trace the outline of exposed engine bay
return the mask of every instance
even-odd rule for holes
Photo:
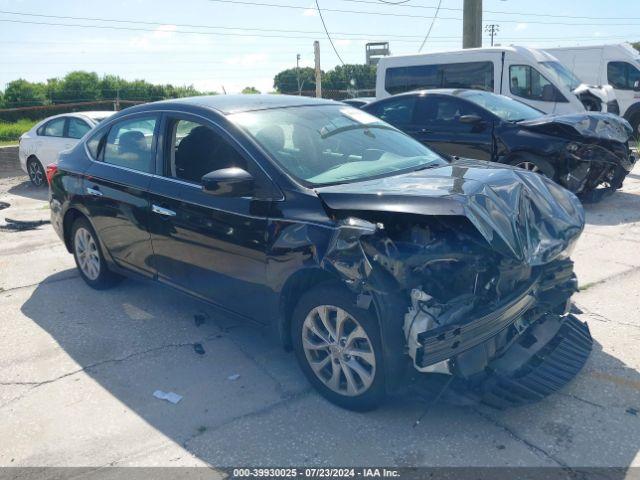
[[[338,273],[355,292],[399,300],[402,310],[395,313],[401,318],[392,321],[394,328],[402,329],[407,354],[416,371],[452,374],[481,389],[495,385],[499,362],[515,348],[521,355],[500,368],[505,372],[500,382],[513,381],[518,370],[530,366],[531,362],[551,368],[536,356],[567,325],[580,332],[584,341],[580,346],[570,345],[577,357],[560,366],[564,381],[557,381],[559,388],[580,369],[589,354],[591,342],[587,327],[569,314],[571,296],[577,289],[577,282],[569,256],[584,224],[584,214],[576,200],[542,177],[525,172],[513,171],[510,175],[522,176],[526,181],[543,182],[534,189],[521,186],[514,189],[494,178],[496,184],[473,195],[464,195],[462,215],[424,215],[383,211],[337,210],[332,213],[340,225],[325,256],[325,267]],[[539,194],[543,190],[560,202],[548,202]]]

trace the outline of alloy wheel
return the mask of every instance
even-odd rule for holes
[[[372,343],[364,329],[356,319],[347,312],[339,307],[328,305],[322,305],[311,310],[305,318],[302,328],[302,343],[305,355],[309,365],[319,380],[329,388],[340,395],[355,396],[364,393],[373,383],[376,371],[376,363]]]
[[[540,173],[540,169],[536,164],[532,162],[524,161],[517,164],[516,165],[516,166],[525,170],[537,173]]]
[[[38,161],[33,160],[29,163],[28,170],[29,176],[32,183],[36,186],[41,186],[44,182],[44,174],[43,170]]]
[[[100,274],[100,263],[101,263],[97,245],[92,235],[87,229],[81,227],[76,230],[74,241],[75,252],[79,266],[84,275],[91,280],[96,280]]]

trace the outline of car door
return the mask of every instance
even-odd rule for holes
[[[445,95],[428,94],[417,98],[413,120],[413,130],[408,132],[422,143],[437,151],[448,155],[485,160],[491,160],[493,151],[493,120],[486,112],[467,101],[453,96]]]
[[[270,203],[248,197],[229,197],[215,196],[202,190],[201,179],[208,172],[234,166],[249,170],[255,177],[261,174],[253,160],[242,153],[232,139],[217,126],[199,117],[186,114],[166,114],[163,123],[162,162],[159,175],[153,178],[150,185],[151,216],[149,223],[154,254],[153,261],[159,280],[248,317],[259,319],[263,317],[261,310],[270,294],[266,284],[266,235],[267,221],[266,208]]]
[[[36,155],[44,167],[57,161],[59,153],[64,150],[73,146],[65,136],[67,128],[67,117],[58,117],[49,121],[38,130],[38,137],[36,141]]]
[[[84,120],[80,118],[74,117],[69,117],[65,136],[67,138],[67,142],[68,148],[75,146],[78,142],[87,132],[91,130],[92,126]]]
[[[87,143],[88,149],[94,158],[85,174],[84,184],[85,204],[91,220],[101,242],[115,262],[120,266],[149,277],[155,274],[151,264],[151,256],[152,252],[148,225],[150,205],[147,190],[155,168],[155,155],[159,115],[147,113],[127,116],[95,134]]]

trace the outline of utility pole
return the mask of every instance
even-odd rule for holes
[[[491,46],[494,46],[494,36],[498,36],[497,35],[499,31],[499,25],[495,24],[489,24],[485,26],[485,31],[490,34],[491,40]]]
[[[320,56],[320,46],[319,41],[314,41],[314,48],[315,70],[316,96],[318,98],[322,98],[321,79]]]
[[[463,48],[478,48],[482,46],[482,0],[464,0],[463,11]]]
[[[120,110],[120,91],[119,87],[117,87],[116,92],[116,97],[114,107],[115,112]]]
[[[297,82],[298,94],[300,97],[302,88],[300,81],[299,62],[302,56],[298,53],[296,56],[296,74]]]

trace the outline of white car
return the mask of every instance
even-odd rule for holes
[[[19,159],[22,170],[28,174],[33,185],[40,186],[46,183],[45,170],[48,165],[56,162],[60,153],[75,146],[80,139],[97,124],[115,113],[111,111],[87,111],[85,112],[68,113],[50,117],[38,123],[20,137],[19,148]]]

